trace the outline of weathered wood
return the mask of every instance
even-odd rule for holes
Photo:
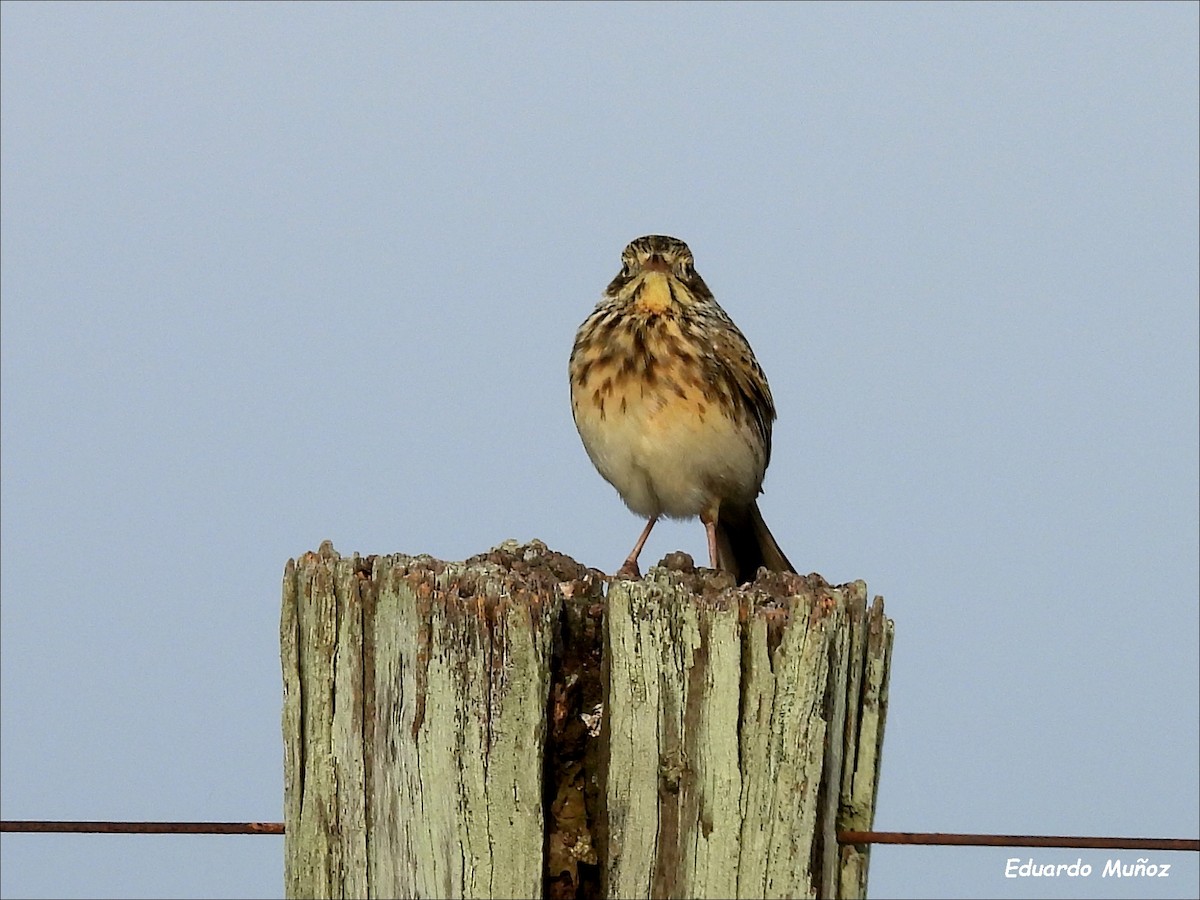
[[[868,659],[866,586],[861,582],[834,588],[815,576],[763,575],[755,585],[736,591],[722,576],[686,574],[657,568],[642,582],[616,582],[608,592],[609,667],[608,895],[616,897],[776,897],[857,896],[865,890],[866,859],[858,860],[861,881],[842,881],[836,831],[871,818],[882,730],[880,693],[892,631],[878,599],[870,621],[878,635]],[[859,716],[859,671],[869,663],[874,691],[866,715]]]
[[[895,624],[884,615],[883,598],[877,596],[868,610],[866,606],[867,589],[863,581],[857,581],[852,605],[851,642],[848,664],[851,677],[845,692],[849,717],[844,728],[844,757],[837,828],[842,831],[870,831],[873,827],[888,699],[888,685]],[[842,846],[839,879],[836,896],[844,898],[866,898],[870,846]]]
[[[302,576],[291,561],[285,570],[281,639],[284,683],[285,791],[285,886],[289,896],[351,896],[363,893],[366,830],[362,810],[365,803],[361,750],[347,749],[355,744],[352,707],[363,704],[362,670],[354,671],[353,657],[362,653],[361,606],[356,575],[357,560],[339,561],[329,547],[323,547],[320,554],[311,554],[301,564]],[[345,658],[338,656],[344,645]]]
[[[556,573],[543,552],[538,570],[529,572],[519,553],[489,554],[457,565],[407,555],[340,558],[328,543],[285,569],[282,632],[285,697],[285,878],[288,897],[534,897],[542,894],[543,812],[542,760],[552,641],[564,584],[582,568]]]
[[[863,897],[867,870],[866,848],[838,847],[836,830],[871,827],[883,729],[892,627],[878,599],[868,612],[863,582],[833,588],[817,576],[768,575],[737,589],[727,575],[692,568],[690,558],[677,553],[638,582],[608,580],[541,545],[509,543],[462,564],[405,556],[340,558],[327,544],[287,566],[281,627],[284,685],[286,894],[290,897]]]

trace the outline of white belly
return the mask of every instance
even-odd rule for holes
[[[750,431],[720,413],[718,408],[693,389],[683,397],[654,391],[644,398],[635,387],[606,398],[602,416],[584,391],[573,397],[576,424],[590,458],[602,476],[616,488],[629,509],[642,516],[693,517],[709,509],[715,513],[722,499],[744,505],[757,498],[764,473],[764,460]]]

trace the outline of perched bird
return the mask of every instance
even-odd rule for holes
[[[692,253],[684,242],[670,236],[650,235],[633,240],[622,253],[622,267],[596,307],[579,328],[568,365],[574,421],[592,463],[634,512],[648,521],[618,575],[639,576],[638,557],[658,517],[700,518],[706,527],[710,566],[733,573],[739,584],[753,580],[760,565],[776,571],[795,571],[764,522],[756,502],[770,457],[774,404],[767,380],[748,343],[695,270]]]

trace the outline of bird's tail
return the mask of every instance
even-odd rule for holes
[[[762,517],[756,502],[752,502],[746,507],[722,506],[717,517],[716,529],[718,560],[722,569],[733,573],[739,584],[753,581],[761,565],[773,571],[792,572],[796,571],[779,546]]]

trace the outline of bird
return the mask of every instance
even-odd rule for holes
[[[644,529],[616,576],[639,578],[638,556],[660,517],[683,519],[698,517],[705,526],[710,567],[732,573],[738,584],[754,581],[759,567],[782,572],[796,572],[762,518],[757,501],[770,458],[775,407],[767,379],[748,342],[696,270],[692,252],[684,241],[665,235],[646,235],[629,242],[621,256],[621,269],[577,331],[568,366],[573,419],[590,461],[631,511],[647,520]]]

